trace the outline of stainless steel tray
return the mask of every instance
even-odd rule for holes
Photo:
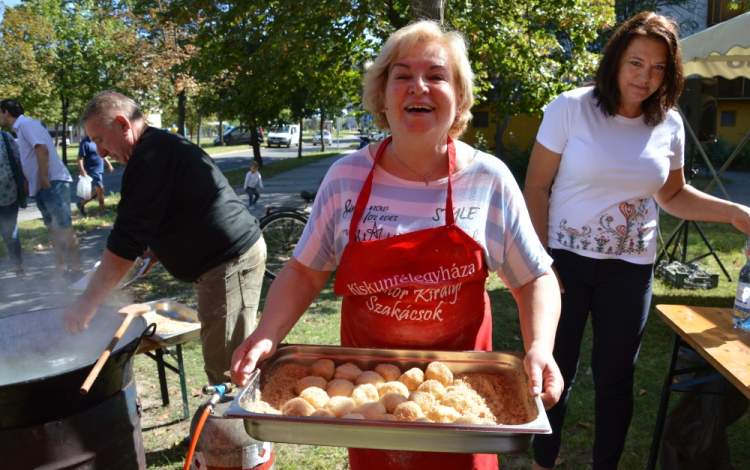
[[[200,337],[200,333],[201,325],[198,319],[198,312],[181,304],[168,299],[146,302],[146,304],[151,307],[151,311],[144,314],[144,319],[149,323],[157,323],[157,329],[152,339],[160,344],[169,345],[182,344],[186,342]],[[169,319],[173,321],[184,323],[184,329],[167,333],[159,331],[159,319],[160,317]]]
[[[457,352],[393,350],[301,345],[283,345],[251,375],[250,382],[236,395],[223,417],[244,419],[246,432],[256,440],[300,444],[362,448],[439,452],[470,453],[517,453],[527,449],[533,434],[549,434],[551,429],[540,398],[528,394],[528,380],[520,357],[512,353],[496,352]],[[427,363],[438,360],[444,363],[454,374],[465,373],[509,374],[516,378],[522,402],[528,404],[529,422],[521,425],[502,425],[494,426],[352,420],[263,414],[250,412],[243,406],[255,399],[271,367],[288,362],[304,365],[309,365],[321,358],[332,359],[337,366],[346,362],[352,362],[363,370],[372,370],[379,363],[395,363],[404,370],[414,367],[426,368]]]

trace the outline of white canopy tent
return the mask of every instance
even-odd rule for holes
[[[681,42],[684,66],[684,76],[697,75],[708,78],[719,76],[728,79],[734,79],[742,77],[750,79],[750,12],[749,12],[685,38]],[[711,189],[714,183],[718,183],[726,198],[730,199],[718,177],[724,172],[750,138],[750,128],[748,132],[718,173],[714,171],[700,145],[697,146],[715,178],[706,189],[707,193]],[[686,129],[697,144],[698,141],[692,129],[686,125]]]

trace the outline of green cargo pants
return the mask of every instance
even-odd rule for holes
[[[254,329],[261,291],[266,259],[266,245],[262,237],[249,249],[241,255],[209,270],[199,277],[193,287],[198,297],[198,315],[202,325],[201,332],[202,349],[204,360],[204,369],[207,375],[209,384],[214,385],[231,381],[229,373],[233,352]]]

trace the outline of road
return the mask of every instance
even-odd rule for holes
[[[240,168],[249,168],[249,164],[253,159],[253,149],[243,145],[227,152],[212,156],[218,167],[224,172]],[[264,144],[261,148],[261,154],[264,164],[287,158],[296,158],[298,154],[298,149],[295,145],[288,148],[268,147]],[[117,193],[121,191],[122,168],[111,174],[106,170],[103,176],[103,182],[106,194],[113,192]],[[41,215],[34,199],[28,199],[28,207],[19,211],[18,220],[23,221],[39,219]],[[352,142],[359,142],[358,138],[349,135],[340,139],[338,146],[340,150],[349,149]],[[75,193],[75,185],[78,179],[75,178],[71,187],[71,209],[73,213],[78,213],[74,203],[82,201]],[[320,151],[320,146],[303,143],[303,154]],[[86,205],[86,209],[98,214],[98,203],[91,202]],[[327,150],[337,150],[337,142],[334,137],[332,146],[325,146]]]

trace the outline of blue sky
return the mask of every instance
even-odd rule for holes
[[[22,0],[2,0],[2,3],[7,7],[12,7],[17,5],[22,2],[20,1]],[[0,11],[0,19],[1,19],[3,15],[3,11]]]

